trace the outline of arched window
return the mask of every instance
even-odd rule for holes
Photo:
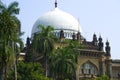
[[[90,74],[90,65],[91,64],[87,63],[83,65],[85,65],[85,74]]]
[[[87,62],[83,64],[80,66],[80,74],[90,74],[97,75],[98,72],[96,66],[90,62]]]

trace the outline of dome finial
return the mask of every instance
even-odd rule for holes
[[[57,0],[55,0],[55,9],[57,6]]]

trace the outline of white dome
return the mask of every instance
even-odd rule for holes
[[[45,26],[51,25],[54,29],[56,33],[57,32],[61,30],[63,30],[65,32],[69,32],[73,33],[74,32],[75,33],[79,31],[81,32],[81,28],[78,21],[71,15],[57,8],[55,8],[55,9],[46,13],[39,18],[35,23],[32,30],[32,35],[33,37],[34,33],[36,33],[40,31],[37,26],[41,24]]]

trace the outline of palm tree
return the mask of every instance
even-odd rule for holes
[[[1,60],[0,69],[0,80],[4,80],[4,76],[5,77],[7,76],[5,75],[7,71],[8,65],[9,67],[12,63],[13,64],[15,57],[15,48],[16,40],[18,39],[18,35],[20,32],[20,22],[15,15],[16,14],[20,13],[19,12],[19,8],[16,7],[18,7],[18,3],[16,2],[11,3],[7,8],[1,1],[0,6],[0,34],[1,32],[0,37],[0,62]]]
[[[38,27],[41,31],[41,32],[36,34],[35,36],[34,34],[34,38],[32,43],[34,47],[36,52],[38,53],[42,53],[43,54],[45,59],[45,64],[46,76],[47,78],[48,71],[48,67],[47,69],[48,65],[47,62],[48,64],[48,59],[47,61],[49,54],[53,51],[54,47],[54,38],[53,40],[54,37],[52,33],[52,32],[54,29],[50,26],[44,27],[46,26],[40,25]]]
[[[51,63],[50,68],[51,72],[50,70],[51,73],[49,74],[53,74],[50,76],[53,76],[55,80],[57,79],[58,80],[62,80],[69,79],[74,80],[75,73],[76,69],[76,55],[73,50],[74,49],[72,49],[68,47],[63,47],[65,48],[60,48],[55,51],[50,57],[50,62],[51,60],[50,65]]]

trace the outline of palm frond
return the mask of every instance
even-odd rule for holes
[[[18,7],[18,2],[14,1],[16,2],[13,2],[9,5],[7,11],[8,9],[8,11],[11,15],[18,14],[19,14],[19,10],[20,10]]]
[[[0,12],[4,10],[6,10],[6,6],[1,2],[3,1],[0,1]]]
[[[20,38],[23,34],[24,35],[25,32],[20,32],[19,35]]]

